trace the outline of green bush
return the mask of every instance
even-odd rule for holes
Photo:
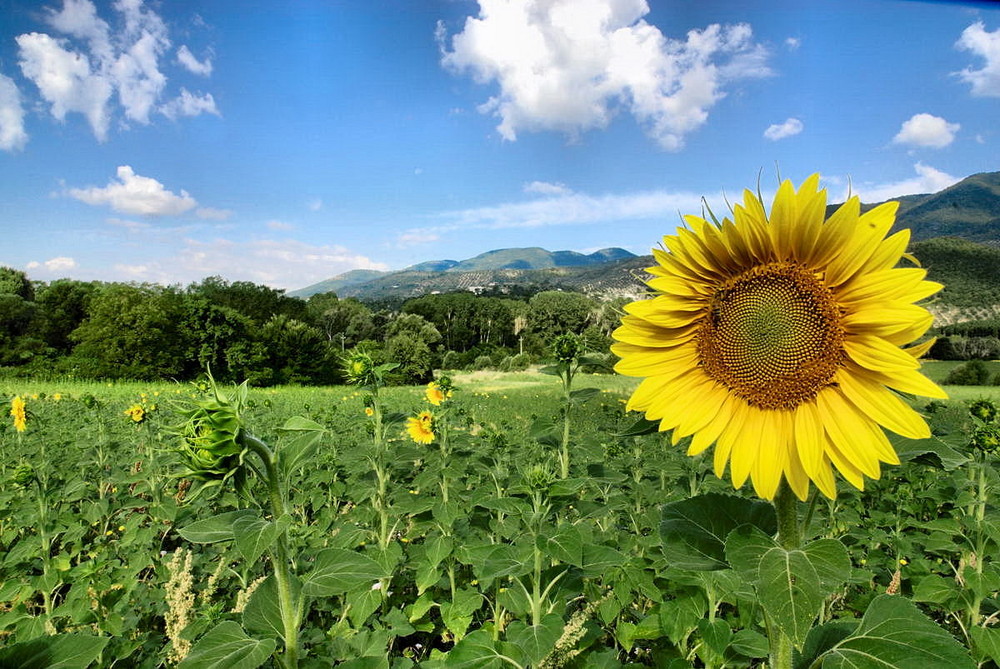
[[[953,368],[944,380],[944,385],[987,385],[990,380],[990,374],[986,363],[981,360],[973,360]]]

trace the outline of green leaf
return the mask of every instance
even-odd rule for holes
[[[920,579],[913,588],[912,601],[939,604],[943,604],[959,594],[959,588],[954,579],[946,578],[936,574],[929,574]]]
[[[61,634],[50,636],[44,636],[14,644],[0,651],[0,667],[17,667],[21,669],[84,669],[97,660],[110,638],[79,634]]]
[[[558,529],[555,535],[545,540],[545,549],[549,556],[564,563],[576,566],[583,566],[583,558],[584,542],[580,529],[574,525],[566,525]]]
[[[458,642],[447,655],[443,666],[448,669],[508,669],[512,665],[504,660],[504,656],[498,643],[494,642],[491,634],[488,630],[480,629],[465,637]]]
[[[289,523],[289,518],[286,514],[276,522],[268,521],[255,515],[245,515],[235,519],[232,524],[232,531],[236,546],[240,553],[248,562],[253,563],[268,549],[285,529]]]
[[[282,443],[277,453],[278,466],[287,478],[291,476],[297,468],[311,459],[317,450],[321,440],[326,432],[326,428],[317,422],[301,417],[291,417],[280,429],[289,434],[289,439]]]
[[[542,417],[535,420],[529,427],[529,437],[543,445],[554,447],[561,446],[562,432],[561,422],[558,426],[554,419],[547,417]]]
[[[852,634],[858,628],[858,620],[835,620],[812,628],[807,636],[801,653],[797,658],[794,669],[811,669],[816,659],[835,645]]]
[[[620,438],[628,437],[642,436],[659,432],[660,421],[651,421],[642,416],[622,432],[613,435]]]
[[[732,629],[727,621],[718,618],[713,621],[707,619],[703,619],[698,622],[698,628],[706,644],[719,655],[723,655],[733,637]]]
[[[665,505],[662,509],[660,532],[664,554],[672,567],[695,570],[712,570],[726,568],[725,551],[725,540],[730,532],[741,525],[749,524],[759,528],[765,535],[772,535],[778,530],[773,506],[766,502],[749,500],[744,498],[714,493],[710,493]]]
[[[456,638],[461,639],[464,635],[472,621],[474,613],[482,606],[483,598],[481,594],[473,590],[467,589],[460,589],[455,592],[453,601],[443,603],[439,606],[442,619],[448,629]]]
[[[576,404],[581,404],[600,394],[600,389],[596,388],[581,388],[570,392],[570,401]]]
[[[842,588],[850,578],[851,572],[851,563],[849,554],[842,542],[837,539],[828,538],[816,540],[809,543],[802,549],[815,569],[820,581],[822,592],[824,596],[832,595]]]
[[[988,628],[973,626],[970,631],[974,646],[980,653],[987,656],[1000,666],[1000,629],[996,628]]]
[[[824,598],[819,575],[804,550],[787,550],[781,547],[773,547],[762,556],[759,566],[758,599],[773,621],[792,641],[796,647],[801,647],[813,622],[818,615]]]
[[[586,575],[600,575],[606,573],[608,570],[622,566],[626,560],[625,556],[619,551],[611,547],[600,544],[587,543],[583,545],[582,562],[582,567]]]
[[[966,464],[969,459],[939,437],[935,436],[924,439],[910,439],[891,433],[887,434],[901,462],[905,462],[919,458],[939,466],[947,471],[952,471]]]
[[[452,538],[447,536],[439,535],[425,541],[425,554],[433,567],[437,567],[442,561],[450,555],[454,547],[454,542]]]
[[[739,631],[734,635],[730,645],[733,650],[743,656],[751,658],[761,658],[766,657],[769,653],[769,643],[767,638],[754,630],[744,629]]]
[[[760,529],[752,525],[746,524],[738,527],[727,535],[725,543],[725,557],[731,567],[740,574],[741,578],[754,585],[758,582],[760,561],[766,552],[779,545],[772,537],[764,534]]]
[[[229,669],[236,667],[243,669],[254,669],[264,663],[272,654],[276,647],[276,639],[257,639],[247,636],[239,624],[233,621],[225,621],[216,626],[198,641],[185,659],[178,665],[178,669]]]
[[[552,613],[544,615],[538,625],[527,625],[521,621],[515,621],[510,624],[507,631],[507,640],[519,647],[526,657],[527,662],[535,665],[551,652],[562,633],[564,625],[562,618],[557,614]]]
[[[251,596],[242,614],[243,625],[248,632],[268,637],[278,637],[284,639],[284,625],[281,617],[280,604],[276,579],[272,574],[257,588]],[[297,578],[291,577],[290,584],[293,600],[297,602],[301,593],[301,583]]]
[[[256,516],[255,512],[248,509],[241,509],[220,514],[192,523],[182,528],[178,529],[178,533],[185,539],[193,543],[214,543],[234,539],[233,527],[236,520],[240,518]]]
[[[937,669],[974,669],[975,665],[968,653],[951,635],[928,618],[909,600],[893,595],[881,595],[872,600],[856,632],[837,644],[821,657],[823,669]]]
[[[512,545],[502,544],[494,547],[486,556],[481,565],[474,567],[479,580],[486,581],[504,576],[524,574],[530,571],[530,565]]]
[[[343,594],[350,590],[366,586],[370,587],[379,580],[390,576],[381,565],[367,556],[357,552],[336,548],[328,548],[317,554],[314,567],[305,577],[303,583],[303,591],[306,595],[322,597]]]

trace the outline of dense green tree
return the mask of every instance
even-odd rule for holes
[[[420,315],[435,325],[442,337],[445,349],[463,352],[479,345],[509,345],[513,343],[515,311],[512,305],[517,304],[514,300],[479,296],[466,292],[428,295],[410,300],[402,307],[404,312]]]
[[[283,290],[276,289],[246,281],[229,282],[217,276],[205,278],[202,282],[189,285],[187,293],[201,297],[218,306],[228,307],[246,316],[261,326],[274,316],[283,315],[299,320],[306,319],[306,303],[301,300],[286,296]]]
[[[209,368],[216,379],[229,382],[241,382],[257,375],[267,365],[267,353],[264,343],[254,336],[255,326],[249,318],[228,307],[215,305],[202,298],[189,296],[185,303],[182,327],[188,346],[183,376],[189,378],[194,377]]]
[[[182,377],[185,366],[185,354],[189,348],[179,324],[184,321],[183,296],[175,289],[149,285],[106,284],[99,287],[91,297],[88,317],[70,336],[77,343],[72,354],[73,362],[83,375],[100,378],[156,379]]]
[[[311,296],[307,304],[307,314],[310,321],[322,331],[330,342],[335,344],[343,351],[363,340],[373,338],[376,334],[376,327],[371,310],[364,304],[353,298],[340,300],[333,292]]]
[[[528,324],[530,331],[545,338],[549,339],[566,332],[580,334],[591,320],[598,304],[589,297],[578,293],[557,291],[544,291],[533,296],[529,301]]]
[[[38,332],[47,345],[58,354],[67,354],[74,345],[69,336],[87,317],[91,297],[98,288],[97,282],[85,282],[68,279],[59,279],[45,286],[38,292],[36,300],[39,310]]]
[[[323,333],[315,327],[283,315],[279,315],[271,318],[260,331],[260,339],[266,352],[266,363],[257,376],[250,380],[258,385],[323,383],[337,382],[337,359]]]
[[[29,302],[34,300],[34,287],[25,272],[4,266],[0,266],[0,294],[12,294],[20,297]]]

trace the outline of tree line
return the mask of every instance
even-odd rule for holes
[[[263,386],[282,384],[328,384],[342,382],[341,360],[347,352],[361,348],[377,359],[399,363],[392,380],[400,384],[428,381],[434,368],[522,368],[545,357],[549,340],[567,331],[580,335],[589,350],[606,353],[624,301],[600,302],[582,294],[552,290],[522,291],[515,296],[480,296],[466,292],[428,295],[408,300],[396,309],[373,307],[352,298],[340,299],[333,293],[318,294],[304,300],[284,295],[284,291],[245,281],[230,282],[215,276],[185,287],[62,279],[50,282],[31,281],[24,272],[0,266],[0,365],[11,373],[29,375],[64,375],[95,379],[194,379],[208,367],[217,379]]]

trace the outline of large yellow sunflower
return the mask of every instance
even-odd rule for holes
[[[15,396],[11,401],[10,415],[12,416],[15,429],[19,432],[25,432],[27,424],[26,402],[19,396]]]
[[[865,477],[879,478],[880,463],[899,464],[882,427],[911,438],[930,437],[928,425],[895,391],[945,399],[945,393],[919,372],[919,359],[932,343],[903,348],[926,333],[934,317],[915,303],[941,290],[940,284],[925,280],[926,272],[918,267],[896,267],[908,247],[908,229],[887,237],[899,204],[888,202],[861,215],[859,198],[853,196],[825,221],[826,191],[818,189],[818,175],[812,175],[796,192],[790,180],[781,183],[769,216],[759,198],[749,191],[734,209],[734,221],[710,222],[696,216],[685,216],[687,226],[664,238],[665,250],[653,249],[658,265],[649,269],[654,297],[628,304],[612,350],[621,358],[615,369],[622,374],[645,377],[628,402],[628,409],[642,411],[663,430],[673,430],[673,443],[692,435],[688,455],[701,453],[714,443],[714,472],[721,477],[729,463],[733,485],[739,488],[749,477],[758,496],[772,500],[783,477],[800,500],[807,497],[810,479],[829,498],[836,494],[831,464],[853,485],[862,489]]]
[[[434,417],[429,411],[422,411],[417,416],[407,418],[406,430],[411,439],[416,443],[429,444],[433,442],[435,438],[434,427]]]

